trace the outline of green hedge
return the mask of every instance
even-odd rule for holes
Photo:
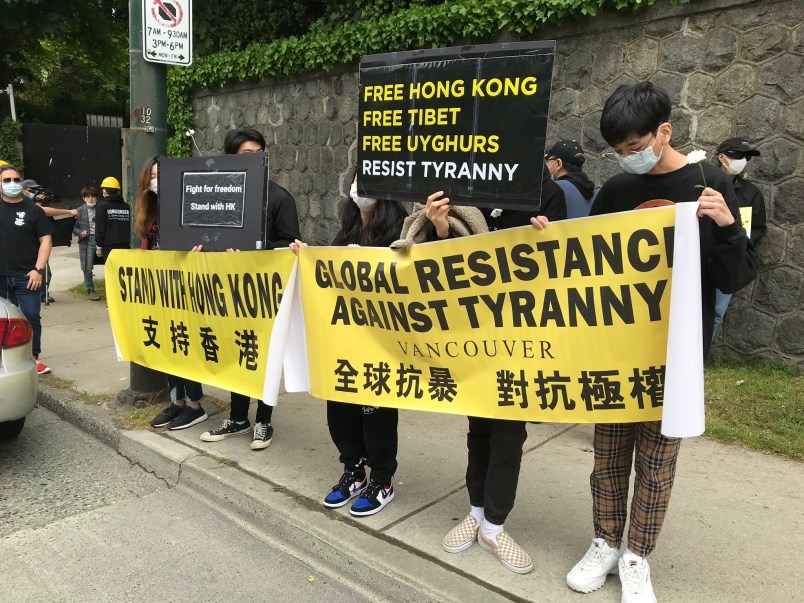
[[[594,15],[600,10],[635,10],[652,5],[656,0],[456,0],[432,6],[414,6],[371,21],[347,23],[328,30],[313,32],[301,37],[284,38],[265,45],[254,44],[239,52],[224,52],[197,58],[191,67],[170,69],[168,80],[168,118],[176,133],[168,142],[168,153],[174,156],[186,156],[192,154],[191,142],[184,132],[191,127],[193,119],[191,97],[193,88],[215,89],[241,81],[280,78],[316,71],[324,71],[357,61],[362,55],[412,49],[446,47],[465,40],[488,40],[504,29],[518,36],[526,36],[547,24],[556,25],[569,20]]]
[[[8,163],[17,167],[21,170],[23,169],[18,143],[18,139],[20,135],[22,126],[21,122],[12,121],[11,118],[5,118],[0,125],[0,158]]]

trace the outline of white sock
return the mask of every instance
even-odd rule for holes
[[[238,425],[242,425],[246,423],[248,421],[246,420],[242,421],[236,421],[234,422]]]
[[[470,515],[476,520],[476,525],[480,526],[484,519],[484,507],[480,507],[470,506]]]
[[[494,524],[490,522],[484,518],[480,528],[483,535],[486,539],[496,544],[497,542],[496,538],[503,530],[503,525]]]

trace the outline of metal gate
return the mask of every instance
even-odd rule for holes
[[[81,204],[80,191],[83,186],[99,186],[104,177],[113,176],[124,186],[122,156],[122,128],[37,124],[24,124],[22,130],[24,177],[33,179],[44,187],[52,189],[58,197],[56,207],[73,208]]]

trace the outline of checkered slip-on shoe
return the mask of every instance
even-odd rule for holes
[[[495,543],[485,538],[481,531],[477,537],[478,543],[484,548],[495,554],[506,568],[516,573],[523,574],[530,573],[533,569],[533,563],[529,555],[505,532],[501,532],[497,537],[497,542]]]
[[[479,526],[477,521],[471,515],[467,515],[467,517],[446,534],[442,542],[442,548],[446,551],[452,553],[457,553],[465,550],[471,546],[476,540]]]

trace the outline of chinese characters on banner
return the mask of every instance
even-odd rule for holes
[[[552,224],[543,231],[528,227],[415,246],[407,252],[362,248],[303,248],[298,259],[309,371],[309,391],[314,396],[348,402],[487,417],[554,422],[629,422],[661,419],[664,401],[673,252],[675,208],[663,208]],[[286,386],[293,388],[295,368],[286,366]],[[677,278],[699,279],[695,272]],[[700,322],[700,312],[685,319]]]
[[[113,251],[106,266],[107,297],[116,342],[125,360],[275,403],[282,364],[287,391],[308,391],[316,397],[360,404],[497,418],[553,422],[596,423],[662,420],[665,435],[688,436],[703,432],[703,386],[698,227],[694,203],[555,223],[542,231],[527,227],[415,246],[405,252],[374,248],[306,247],[300,251],[297,265],[291,250],[221,253]]]
[[[272,330],[295,259],[291,250],[227,253],[197,253],[162,251],[115,250],[106,263],[106,292],[112,325],[118,349],[124,359],[161,371],[262,399]]]

